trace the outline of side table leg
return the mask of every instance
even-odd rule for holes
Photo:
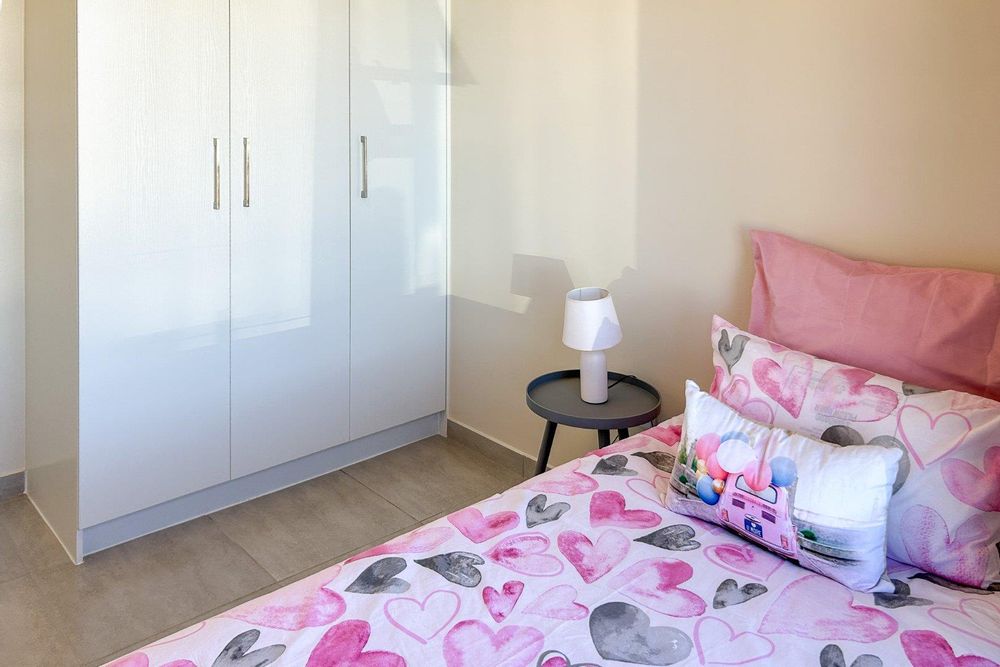
[[[618,436],[619,440],[623,440],[628,438],[629,436],[629,430],[626,428],[619,428],[618,431]]]
[[[554,440],[557,424],[551,421],[547,421],[541,443],[534,475],[539,475],[545,472],[546,470],[551,448]]]
[[[606,429],[599,429],[598,432],[599,448],[603,448],[610,445],[610,431]]]

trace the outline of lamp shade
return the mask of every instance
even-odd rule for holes
[[[581,351],[596,351],[605,350],[615,346],[622,340],[622,331],[611,296],[606,289],[595,287],[571,289],[566,296],[563,338],[563,342],[567,347]]]

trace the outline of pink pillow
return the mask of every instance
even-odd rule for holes
[[[960,390],[1000,400],[1000,275],[962,270],[915,268],[852,260],[821,248],[773,232],[753,231],[752,238],[756,271],[752,292],[752,306],[749,330],[756,335],[830,360],[868,369],[927,387]]]
[[[827,361],[771,342],[741,330],[716,315],[711,334],[716,375],[711,394],[750,419],[843,446],[876,445],[903,451],[889,509],[888,556],[965,585],[1000,590],[1000,403],[961,392],[920,390],[887,376]]]

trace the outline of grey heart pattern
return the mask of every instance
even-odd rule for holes
[[[903,395],[909,396],[932,393],[938,393],[940,390],[924,387],[903,381],[902,386]]]
[[[674,551],[691,551],[700,547],[701,543],[693,539],[696,533],[692,527],[682,524],[675,524],[657,530],[634,540],[634,541],[651,545],[663,549]]]
[[[484,558],[468,552],[451,552],[414,561],[418,564],[439,574],[450,582],[465,587],[474,588],[481,582],[482,574],[476,566],[485,564]]]
[[[263,667],[274,662],[284,653],[286,645],[277,644],[250,651],[250,650],[260,637],[260,630],[252,629],[238,635],[229,642],[215,660],[212,667]]]
[[[971,587],[956,583],[931,573],[919,572],[910,577],[911,580],[916,579],[921,579],[942,587],[957,591],[978,595],[990,595],[996,592],[1000,592],[1000,582],[993,582],[985,589]]]
[[[909,585],[902,581],[897,579],[891,579],[894,586],[894,593],[874,593],[874,603],[878,606],[891,609],[895,609],[907,606],[928,606],[934,602],[928,599],[910,596],[911,589]]]
[[[713,608],[720,609],[741,604],[768,592],[767,586],[757,583],[748,583],[741,587],[738,584],[735,579],[727,579],[720,583],[715,593],[713,600]]]
[[[835,644],[829,644],[823,648],[820,654],[820,667],[847,667],[846,659],[841,648]],[[883,662],[879,657],[869,654],[862,654],[851,663],[851,667],[883,667]]]
[[[675,460],[675,456],[665,452],[636,452],[631,455],[637,457],[644,459],[656,468],[664,472],[668,473],[672,472]]]
[[[905,483],[909,475],[911,466],[910,457],[905,445],[895,437],[885,435],[875,437],[866,444],[890,449],[895,448],[902,452],[893,486],[893,495],[900,490]],[[864,438],[857,430],[845,425],[835,425],[826,429],[821,436],[821,440],[844,447],[866,445]]]
[[[718,344],[718,350],[720,354],[727,366],[727,370],[731,372],[733,367],[738,363],[742,356],[746,345],[749,341],[749,337],[745,335],[741,334],[736,335],[731,342],[728,330],[723,329]]]
[[[671,665],[686,659],[694,647],[690,637],[679,629],[667,626],[652,626],[648,615],[635,606],[622,602],[609,602],[594,608],[589,620],[590,633],[597,652],[605,659],[644,665]]]
[[[526,526],[530,528],[550,522],[558,520],[561,516],[572,508],[567,502],[556,502],[546,507],[547,497],[545,494],[539,494],[529,501],[525,510]]]
[[[600,459],[591,474],[598,474],[618,476],[634,476],[638,474],[635,470],[627,468],[628,458],[623,455],[614,455],[609,457]]]
[[[542,667],[545,663],[551,659],[559,659],[563,662],[557,663],[562,667],[601,667],[593,663],[572,663],[566,654],[557,650],[547,650],[540,655],[536,662],[536,667]]]
[[[345,590],[352,593],[367,594],[390,593],[401,593],[407,591],[410,586],[409,582],[395,577],[407,567],[405,559],[397,557],[388,557],[375,562],[364,570]]]

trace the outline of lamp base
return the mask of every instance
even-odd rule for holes
[[[601,404],[608,401],[608,379],[606,355],[604,351],[582,351],[580,362],[580,375],[581,399],[585,402],[593,404]]]

